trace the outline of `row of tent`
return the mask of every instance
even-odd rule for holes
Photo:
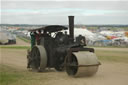
[[[118,31],[120,32],[107,31],[103,31],[95,33],[92,32],[84,28],[75,28],[74,31],[74,37],[76,37],[80,35],[85,36],[87,44],[87,45],[96,46],[128,46],[128,32],[120,31],[122,32]],[[26,37],[28,39],[30,39],[30,32],[29,32],[25,30],[23,31],[21,33],[21,31],[17,33],[19,36]],[[68,32],[70,31],[66,30],[68,34],[70,33]]]
[[[103,31],[95,33],[92,32],[84,28],[75,28],[74,31],[74,36],[76,37],[80,35],[81,35],[85,36],[87,45],[96,46],[128,46],[128,32],[121,31],[117,32],[109,31]]]
[[[117,32],[109,31],[102,31],[98,33],[97,32],[97,37],[99,37],[99,35],[105,38],[100,38],[100,40],[98,40],[98,39],[94,41],[91,45],[98,46],[125,46],[123,47],[128,46],[128,39],[127,32],[121,31]]]

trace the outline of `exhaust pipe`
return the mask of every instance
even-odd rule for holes
[[[74,16],[68,16],[69,18],[69,35],[72,40],[74,40]]]

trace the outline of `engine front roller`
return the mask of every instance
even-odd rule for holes
[[[97,71],[100,64],[100,63],[97,58],[95,54],[93,52],[83,51],[79,51],[77,52],[71,52],[70,55],[69,53],[67,58],[66,61],[66,71],[69,76],[78,77],[86,76],[90,76],[94,75]]]

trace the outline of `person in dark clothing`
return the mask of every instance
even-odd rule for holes
[[[36,37],[35,39],[36,32],[32,32],[30,33],[31,39],[31,50],[36,43]]]
[[[31,39],[31,50],[36,44],[36,36],[34,36],[38,33],[34,32],[32,32],[30,33]],[[28,49],[27,61],[28,59],[27,68],[30,68],[30,63],[31,65],[32,60],[30,56],[31,55],[31,51],[29,50]]]
[[[36,38],[37,44],[38,46],[40,44],[41,36],[41,30],[38,30],[38,34],[36,34]]]

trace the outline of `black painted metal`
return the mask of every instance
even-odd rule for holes
[[[94,49],[93,48],[89,48],[83,47],[86,45],[81,45],[81,44],[75,41],[74,40],[74,16],[69,16],[69,28],[70,34],[68,35],[58,31],[67,29],[66,27],[62,26],[54,25],[41,28],[40,28],[40,30],[47,31],[45,35],[43,34],[41,34],[40,46],[41,45],[43,45],[46,51],[47,55],[47,67],[52,68],[50,67],[54,67],[56,70],[61,71],[63,70],[65,63],[66,59],[70,62],[71,59],[72,61],[72,52],[85,51],[94,52]],[[51,32],[55,32],[56,33],[55,37],[51,36]],[[37,52],[35,53],[31,53],[34,54],[30,57],[33,57]],[[36,31],[36,30],[32,30],[32,31]],[[32,51],[30,52],[33,52],[33,48]],[[39,30],[38,28],[37,31],[38,30]]]
[[[74,39],[74,16],[69,16],[69,29],[70,37],[73,41]]]

